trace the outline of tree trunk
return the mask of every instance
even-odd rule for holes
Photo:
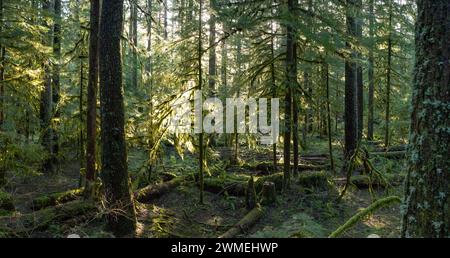
[[[363,127],[363,114],[364,108],[363,89],[364,91],[363,82],[363,70],[362,65],[360,60],[362,59],[362,55],[359,50],[357,55],[359,59],[357,65],[357,81],[356,94],[357,120],[356,119],[357,127],[357,140],[359,143],[362,139]],[[355,21],[356,23],[356,33],[358,41],[359,45],[363,39],[363,18],[361,17],[362,13],[361,14],[362,6],[362,0],[356,0],[356,9],[357,17]]]
[[[326,76],[326,100],[327,120],[327,126],[328,140],[328,144],[330,160],[330,168],[334,175],[335,172],[333,154],[332,142],[331,121],[331,110],[330,105],[331,107],[330,98],[329,77],[329,68],[328,63],[324,63],[324,68]]]
[[[59,148],[60,150],[59,141],[59,136],[58,132],[57,127],[58,120],[61,116],[59,108],[60,94],[60,78],[61,46],[61,24],[62,20],[61,15],[62,9],[61,4],[61,0],[54,0],[54,10],[53,41],[53,52],[55,60],[54,62],[53,69],[52,93],[53,109],[53,115],[56,121],[52,126],[53,148],[52,161],[55,166],[56,172],[59,171]]]
[[[275,72],[275,57],[274,53],[275,49],[274,43],[274,39],[272,36],[271,43],[271,58],[272,60],[270,70],[271,68],[271,85],[272,89],[271,90],[272,94],[272,98],[276,98],[277,96],[277,90]],[[276,139],[273,144],[272,147],[272,154],[273,168],[273,172],[277,172],[277,140],[279,139]],[[274,33],[273,25],[273,21],[271,24],[271,32]]]
[[[356,148],[357,136],[357,125],[356,121],[357,117],[356,106],[356,98],[355,94],[356,90],[357,72],[357,66],[354,60],[356,56],[351,43],[347,42],[346,44],[348,49],[352,52],[352,56],[348,58],[345,62],[345,156],[347,160],[354,152]],[[347,0],[347,17],[346,15],[347,32],[349,36],[353,37],[357,36],[356,35],[355,27],[356,29],[355,19],[352,15],[352,11],[351,9],[355,8],[354,0]]]
[[[450,158],[450,137],[448,129],[450,125],[450,111],[449,107],[450,90],[450,2],[446,0],[417,0],[418,14],[416,24],[416,59],[413,88],[410,142],[408,160],[409,168],[406,183],[402,232],[402,237],[423,237],[427,238],[436,237],[442,238],[450,236]]]
[[[97,101],[98,79],[98,38],[100,20],[100,0],[90,0],[90,27],[89,50],[89,77],[87,99],[87,140],[86,163],[86,184],[85,188],[88,197],[92,197],[92,187],[95,179],[96,171],[96,137]]]
[[[132,85],[131,85],[133,90],[137,90],[138,80],[138,58],[137,53],[138,37],[137,33],[138,19],[138,12],[137,5],[135,1],[131,1],[130,4],[130,16],[131,14],[130,21],[130,38],[132,50],[131,49],[132,59],[132,68],[131,77],[132,75],[131,81]]]
[[[389,0],[388,5],[389,3],[389,22],[388,29],[389,27],[388,43],[388,47],[387,68],[387,73],[386,94],[386,98],[385,123],[385,134],[384,143],[385,147],[389,147],[389,141],[390,119],[390,103],[391,81],[391,72],[392,50],[392,5],[391,0]]]
[[[104,1],[101,10],[101,19],[99,35],[99,67],[101,111],[102,166],[102,170],[101,175],[103,183],[106,203],[111,212],[107,215],[108,227],[115,235],[120,237],[134,234],[136,227],[136,219],[135,210],[129,186],[129,180],[127,162],[127,156],[124,129],[124,107],[122,91],[122,75],[121,46],[120,41],[122,33],[123,0],[111,0],[109,1]]]
[[[198,49],[197,47],[198,55],[198,90],[202,93],[202,83],[203,85],[202,71],[202,20],[203,0],[199,0],[198,33]],[[202,204],[204,203],[204,177],[203,173],[204,167],[204,138],[203,129],[201,126],[201,131],[199,134],[199,186],[200,190],[199,203]],[[203,114],[201,112],[201,119],[200,123],[202,123],[203,118]],[[199,97],[203,98],[202,96]]]
[[[374,0],[370,0],[369,7],[369,31],[371,43],[370,42],[369,53],[368,78],[369,83],[368,100],[368,121],[367,140],[372,142],[374,131],[374,48],[375,44],[374,40],[375,26]]]
[[[53,135],[51,127],[52,113],[53,104],[52,103],[53,96],[52,91],[52,87],[51,62],[49,57],[48,59],[44,61],[44,88],[41,93],[40,108],[40,122],[42,137],[42,144],[47,153],[47,156],[43,162],[43,166],[42,169],[44,173],[54,174],[55,168],[53,162]],[[48,15],[52,14],[52,6],[51,1],[47,0],[42,3],[42,8],[44,12],[44,20],[43,25],[47,30],[47,34],[44,41],[44,45],[51,47],[53,38],[51,24],[46,20]]]
[[[283,185],[284,189],[289,188],[290,180],[290,151],[291,147],[292,107],[292,102],[293,90],[296,85],[297,69],[296,65],[295,34],[295,30],[293,26],[288,22],[286,24],[286,74],[285,97],[285,117],[284,140],[284,176]],[[294,10],[294,0],[288,0],[287,5],[289,13],[293,14]]]
[[[212,97],[216,97],[217,96],[216,89],[216,78],[217,74],[216,55],[216,49],[215,45],[216,37],[216,19],[215,15],[212,13],[210,14],[209,25],[209,76],[208,81],[209,87],[208,91],[208,96]],[[211,146],[215,146],[215,138],[213,133],[209,137],[210,142]],[[211,0],[210,4],[210,8],[213,9],[213,4]]]
[[[4,99],[5,93],[4,89],[5,89],[3,81],[4,81],[5,77],[5,47],[0,44],[0,130],[1,132],[3,127],[5,116],[5,108],[4,103],[5,103]],[[0,33],[2,32],[3,28],[3,0],[0,0]]]

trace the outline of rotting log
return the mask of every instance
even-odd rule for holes
[[[35,211],[43,209],[48,207],[57,205],[73,201],[79,198],[83,195],[84,189],[85,188],[78,188],[80,189],[75,189],[63,192],[55,193],[50,194],[36,198],[32,201],[30,209],[35,210]]]
[[[406,151],[389,151],[387,152],[372,152],[371,155],[377,157],[382,157],[388,159],[402,159],[406,158]]]
[[[81,216],[85,216],[88,214],[93,214],[90,218],[94,217],[98,210],[94,202],[88,201],[78,200],[51,207],[27,214],[18,214],[10,217],[8,216],[0,217],[0,237],[29,237],[32,233],[45,231],[50,225],[63,224],[67,221]]]
[[[406,151],[408,146],[407,144],[401,144],[403,145],[398,145],[386,147],[378,148],[373,152],[393,152],[402,151]]]
[[[181,185],[182,182],[186,180],[186,177],[177,177],[169,181],[160,184],[150,185],[141,189],[137,190],[134,194],[135,199],[139,202],[144,203],[150,202],[155,199],[160,197],[165,194],[169,192],[180,185]]]
[[[233,238],[240,234],[245,233],[254,225],[255,225],[264,214],[264,208],[258,205],[258,206],[253,209],[248,213],[236,224],[231,228],[223,234],[218,237],[220,238]]]
[[[351,184],[355,186],[359,189],[366,189],[370,187],[370,186],[380,188],[385,188],[389,186],[398,186],[402,184],[404,179],[404,175],[398,174],[393,175],[389,174],[385,175],[384,174],[385,181],[377,177],[372,179],[367,175],[355,175],[351,177]]]
[[[247,164],[242,165],[242,168],[253,171],[258,171],[259,173],[257,174],[262,175],[267,175],[273,173],[274,173],[273,168],[273,163],[271,162],[259,162],[261,163],[251,164],[245,163]],[[299,164],[298,166],[298,170],[301,171],[306,171],[311,170],[318,171],[327,169],[330,166],[327,164]],[[320,161],[322,162],[325,160],[321,159]],[[291,167],[293,167],[293,164],[291,164]],[[311,160],[311,162],[315,162],[313,161]]]

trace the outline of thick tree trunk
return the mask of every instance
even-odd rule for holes
[[[356,55],[351,44],[347,42],[347,46],[352,52],[352,56],[348,58],[345,62],[345,156],[347,160],[354,152],[356,148],[357,140],[357,125],[356,121],[357,117],[356,106],[356,98],[355,94],[356,92],[357,70],[357,66],[354,60]],[[355,37],[356,33],[355,28],[356,30],[355,18],[353,17],[352,10],[355,6],[354,0],[347,0],[347,15],[346,19],[347,29],[348,36]]]
[[[389,27],[388,43],[388,47],[387,68],[387,73],[386,94],[386,100],[385,120],[385,134],[384,143],[385,147],[389,147],[389,143],[390,117],[390,104],[391,82],[391,73],[392,67],[391,69],[392,53],[392,5],[391,0],[389,0],[389,22],[388,29]]]
[[[100,0],[90,0],[90,27],[89,50],[89,77],[87,99],[87,140],[86,163],[86,186],[85,186],[87,197],[92,197],[92,187],[95,181],[96,169],[96,133],[97,127],[96,123],[97,115],[97,101],[98,79],[98,43],[99,39],[98,37],[100,21]]]
[[[107,216],[108,224],[108,228],[117,236],[125,236],[134,234],[136,227],[136,219],[135,210],[129,186],[129,180],[127,162],[127,157],[124,127],[124,107],[122,91],[122,75],[121,46],[120,42],[122,31],[123,5],[123,0],[111,0],[102,2],[100,30],[99,33],[99,56],[101,115],[102,162],[102,168],[101,175],[103,183],[106,204],[111,211]]]
[[[293,90],[296,85],[296,75],[297,71],[296,67],[295,44],[295,30],[291,24],[287,22],[286,27],[286,68],[285,103],[285,111],[284,134],[284,180],[283,185],[285,189],[289,188],[290,180],[291,167],[290,166],[290,159],[292,123],[292,102]],[[294,0],[288,0],[287,5],[288,9],[291,14],[294,12]]]
[[[4,81],[5,77],[5,48],[4,46],[0,44],[0,131],[2,131],[2,128],[4,123],[5,115],[4,117],[5,112],[5,108],[4,103],[5,103],[4,99],[5,93],[4,89],[5,89],[3,81]],[[0,33],[2,32],[3,28],[3,0],[0,0]],[[1,177],[0,180],[1,182]]]
[[[54,173],[55,169],[53,161],[53,135],[51,125],[53,104],[52,101],[53,100],[52,87],[51,63],[50,59],[44,60],[44,88],[41,93],[40,108],[40,122],[42,138],[42,144],[47,153],[47,156],[43,162],[43,166],[42,169],[44,173]],[[51,47],[53,41],[51,24],[46,21],[47,16],[52,14],[52,6],[51,1],[47,0],[42,3],[42,8],[44,12],[44,18],[43,26],[48,30],[44,44]]]
[[[374,133],[374,48],[375,44],[374,40],[375,28],[374,0],[370,0],[369,7],[369,31],[371,43],[370,42],[369,53],[368,78],[369,83],[368,100],[368,118],[367,139],[368,141],[372,141]]]
[[[413,89],[410,142],[408,161],[409,166],[406,187],[402,232],[402,237],[450,237],[450,158],[450,136],[448,128],[450,127],[450,72],[450,2],[446,0],[417,0],[418,13],[416,25],[416,60]]]
[[[53,116],[56,121],[52,126],[53,148],[52,161],[55,167],[56,171],[59,171],[59,137],[57,125],[57,121],[60,117],[61,114],[59,109],[60,93],[60,77],[61,47],[61,24],[62,20],[61,16],[62,8],[61,4],[61,0],[54,0],[54,14],[53,37],[53,52],[55,60],[53,66],[53,75],[52,86]]]
[[[359,143],[362,139],[363,127],[364,106],[363,91],[364,90],[363,83],[363,70],[362,65],[360,61],[362,59],[362,55],[359,50],[357,55],[359,59],[357,65],[357,78],[356,97],[357,119],[356,121],[357,125],[357,140]],[[362,13],[361,14],[362,6],[362,0],[356,0],[356,6],[357,10],[356,11],[357,15],[356,22],[356,33],[358,41],[360,45],[363,38],[363,18],[361,17]]]

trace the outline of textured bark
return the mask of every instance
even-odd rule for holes
[[[370,0],[369,7],[369,36],[371,41],[369,49],[369,53],[368,78],[369,83],[368,98],[368,119],[367,136],[367,140],[372,141],[374,132],[374,50],[375,42],[374,43],[375,26],[374,0]]]
[[[392,6],[391,0],[389,0],[389,22],[388,29],[389,27],[388,43],[388,47],[387,68],[387,74],[386,93],[386,97],[385,102],[386,100],[385,109],[386,107],[385,114],[385,134],[384,143],[385,147],[389,147],[389,141],[390,119],[390,104],[391,82],[391,73],[392,67],[391,69],[392,53]]]
[[[123,6],[123,0],[111,0],[102,2],[100,30],[99,33],[99,55],[101,118],[102,162],[102,170],[101,175],[103,183],[106,204],[111,211],[107,217],[108,223],[108,227],[115,235],[120,237],[129,235],[135,233],[136,225],[136,218],[134,206],[130,192],[127,162],[127,156],[124,129],[124,107],[122,91],[122,76],[121,47],[120,40],[122,32]]]
[[[290,162],[291,139],[292,125],[292,102],[293,90],[296,85],[297,69],[296,65],[295,36],[295,29],[290,23],[286,23],[286,68],[285,103],[285,110],[284,133],[284,178],[283,187],[288,189],[290,182],[290,175],[291,171]],[[287,0],[287,6],[290,14],[293,14],[294,10],[294,0]]]
[[[356,92],[356,107],[357,117],[356,121],[357,125],[357,142],[361,141],[362,137],[363,129],[364,104],[363,93],[364,88],[363,81],[363,70],[362,65],[360,61],[362,58],[362,54],[358,51],[357,55],[359,60],[357,64],[357,78],[356,85],[357,83]],[[357,14],[356,21],[356,35],[359,42],[358,43],[362,42],[363,36],[363,20],[361,11],[362,7],[362,0],[356,0],[356,16]]]
[[[44,88],[41,93],[40,108],[40,122],[42,138],[42,144],[47,153],[47,156],[43,162],[43,166],[42,169],[44,173],[54,173],[55,169],[53,161],[53,135],[51,125],[53,104],[52,103],[53,96],[52,91],[52,80],[50,59],[46,59],[43,64],[44,74]],[[53,41],[51,25],[48,22],[44,20],[43,25],[47,30],[47,34],[43,43],[48,46],[52,47],[52,39]],[[42,7],[45,16],[51,15],[52,11],[52,5],[50,1],[47,0],[43,2]]]
[[[87,99],[87,139],[86,162],[86,193],[89,195],[93,194],[91,190],[94,183],[96,172],[96,136],[97,102],[98,80],[98,37],[100,21],[100,0],[90,0],[90,27],[89,50],[89,77]]]
[[[4,112],[5,114],[4,107],[4,99],[5,93],[4,89],[5,89],[3,81],[4,81],[5,77],[5,47],[0,44],[0,130],[1,132],[4,122]],[[0,0],[0,33],[2,32],[3,28],[3,0]],[[1,177],[0,180],[1,182]]]
[[[202,73],[202,20],[203,0],[200,0],[199,3],[198,29],[198,46],[197,51],[198,51],[197,55],[198,61],[197,66],[198,64],[198,91],[202,91],[203,82]],[[204,152],[205,152],[203,128],[201,133],[200,131],[199,138],[199,189],[200,187],[199,203],[203,205],[204,199],[204,171],[203,173],[204,167]],[[202,119],[203,121],[203,114]]]
[[[450,237],[450,158],[450,131],[450,102],[450,2],[446,0],[417,0],[418,14],[416,24],[416,59],[413,88],[410,142],[408,157],[409,168],[406,183],[406,189],[403,213],[402,237]]]
[[[53,53],[55,60],[52,69],[53,69],[52,74],[52,93],[53,109],[52,113],[55,120],[59,119],[61,115],[59,108],[60,94],[60,77],[61,47],[61,24],[62,20],[61,16],[62,8],[61,4],[61,0],[54,0],[54,13],[53,36]],[[56,171],[59,171],[59,151],[60,147],[59,145],[58,122],[56,121],[52,126],[53,147],[52,161],[55,166]]]
[[[353,60],[356,56],[355,52],[352,50],[352,57],[348,58],[345,62],[345,155],[347,159],[354,153],[356,147],[357,139],[357,125],[356,121],[357,115],[356,108],[356,95],[355,97],[356,90],[357,70],[357,66],[354,60]],[[356,27],[355,20],[352,13],[351,9],[354,8],[354,0],[347,0],[347,15],[346,20],[348,36],[356,37]],[[348,42],[346,42],[347,48],[352,49],[352,45]]]
[[[131,86],[133,90],[137,89],[138,83],[138,58],[137,53],[138,37],[137,32],[138,20],[138,11],[137,6],[135,1],[131,1],[130,14],[131,15],[130,20],[130,30],[129,32],[131,45],[132,47],[131,53],[132,57],[132,62],[131,69],[132,67],[131,78]]]

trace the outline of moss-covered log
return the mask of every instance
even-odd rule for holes
[[[242,233],[246,233],[252,226],[256,224],[263,215],[264,213],[264,208],[260,206],[257,206],[247,214],[247,215],[231,228],[223,234],[218,237],[221,238],[233,238]]]
[[[31,204],[31,209],[36,210],[34,211],[57,205],[73,201],[79,198],[83,195],[84,189],[85,188],[78,188],[80,189],[75,189],[64,192],[54,193],[39,197],[34,199]]]
[[[369,188],[370,184],[373,187],[377,187],[384,188],[390,186],[398,186],[402,184],[404,180],[405,176],[400,174],[388,174],[383,176],[384,180],[377,177],[371,179],[368,175],[355,175],[351,177],[351,184],[355,186],[360,189],[365,189]]]
[[[172,190],[180,185],[187,178],[183,177],[177,177],[169,181],[159,184],[154,185],[150,185],[141,189],[136,191],[134,194],[135,199],[139,202],[144,203],[150,202],[156,198],[158,198]]]
[[[249,170],[254,171],[258,171],[259,173],[257,174],[262,175],[267,175],[273,173],[274,173],[273,168],[273,163],[271,162],[260,162],[262,163],[251,164],[247,163],[242,165],[243,168]],[[298,166],[298,170],[301,171],[307,171],[309,170],[318,171],[326,169],[330,166],[322,164],[317,165],[311,164],[299,164]],[[321,159],[320,161],[321,163],[325,160]],[[293,164],[290,165],[293,167]]]
[[[406,151],[391,151],[387,152],[372,152],[370,156],[381,157],[388,159],[402,159],[406,158]]]
[[[385,207],[394,203],[400,203],[401,201],[400,197],[395,196],[391,196],[376,201],[373,203],[368,207],[362,210],[349,219],[345,224],[341,226],[335,231],[329,235],[329,238],[336,238],[355,225],[365,217],[372,213],[380,208]]]
[[[20,214],[10,217],[0,217],[0,237],[29,237],[32,233],[45,231],[50,225],[61,224],[72,219],[83,215],[92,214],[92,218],[97,213],[97,207],[94,202],[86,201],[77,201],[79,200],[51,207],[27,214]]]
[[[8,211],[13,211],[15,210],[15,206],[14,206],[12,197],[9,193],[3,192],[5,191],[0,190],[0,212],[1,210]]]

